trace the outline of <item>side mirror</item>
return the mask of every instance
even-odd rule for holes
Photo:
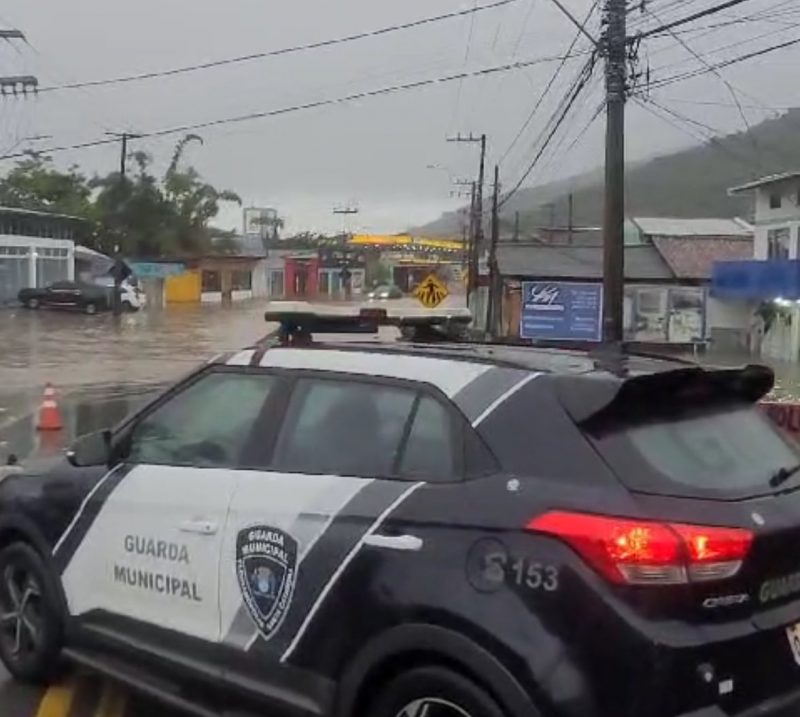
[[[111,431],[107,429],[85,435],[79,438],[67,449],[66,454],[67,459],[73,466],[80,467],[107,465],[111,457]]]

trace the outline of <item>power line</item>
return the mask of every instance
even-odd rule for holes
[[[731,7],[750,1],[751,0],[729,0],[720,4],[703,10],[682,18],[637,34],[636,38],[646,38],[656,33],[660,33],[665,31],[722,11]]]
[[[751,43],[761,39],[783,33],[790,29],[794,29],[800,27],[800,22],[796,22],[787,25],[776,30],[775,29],[762,33],[744,38],[728,44],[718,46],[709,50],[702,55],[703,59],[708,59],[714,54],[728,49],[741,47],[742,45]],[[658,70],[662,70],[680,66],[686,64],[687,60],[683,60],[658,67]],[[668,47],[663,47],[651,54],[655,55],[673,49],[672,45]],[[676,38],[680,33],[671,30],[664,34],[675,34]],[[705,35],[699,35],[691,39],[694,41]]]
[[[527,129],[566,64],[567,60],[573,51],[582,34],[579,30],[574,37],[567,50],[564,57],[549,80],[534,106],[523,124],[512,141],[502,155],[499,161],[499,165],[503,163]],[[585,26],[588,22],[592,14],[597,6],[598,0],[594,0],[582,24]]]
[[[733,100],[736,106],[745,128],[752,142],[755,156],[758,162],[759,150],[755,136],[751,133],[751,127],[744,112],[743,108],[737,96],[731,83],[726,80],[717,69],[712,67],[710,63],[703,57],[696,52],[684,39],[677,35],[673,29],[667,28],[666,30],[680,45],[719,79],[723,84]],[[662,22],[653,10],[647,10],[657,21]]]
[[[467,67],[468,62],[471,51],[473,38],[474,34],[475,14],[473,13],[470,18],[470,22],[464,58],[462,65],[464,69]],[[458,85],[452,120],[451,125],[456,122],[460,106],[463,84],[463,79]],[[477,0],[474,0],[473,10],[477,5]]]
[[[710,106],[736,108],[734,104],[727,102],[707,100],[694,100],[670,97],[661,99],[674,103],[685,104],[689,104],[701,106]],[[790,110],[800,108],[800,100],[794,105],[783,105],[779,106],[773,105],[747,104],[741,106],[751,109],[758,109],[777,112]]]
[[[551,0],[558,8],[577,28],[580,33],[587,37],[595,48],[599,47],[598,41],[590,34],[586,28],[586,22],[581,23],[562,3],[560,0]]]
[[[698,125],[700,124],[664,106],[657,103],[651,99],[646,103],[641,98],[633,97],[634,101],[647,111],[676,129],[690,136],[703,142],[708,142],[710,147],[717,149],[748,168],[753,168],[752,162],[726,147],[715,138],[704,135],[691,130],[683,125],[688,124]],[[655,111],[650,105],[654,105],[662,111],[675,118],[684,124],[679,124],[668,117]]]
[[[225,125],[272,117],[351,102],[373,97],[393,94],[439,84],[457,81],[463,78],[479,77],[506,72],[540,64],[562,60],[564,56],[552,56],[494,66],[473,71],[463,72],[376,89],[354,93],[340,97],[313,101],[272,110],[262,111],[231,117],[184,125],[166,129],[140,133],[143,138],[165,136]],[[100,146],[116,142],[116,139],[102,139],[69,145],[57,146],[41,150],[40,153],[45,154]],[[0,155],[0,160],[14,159],[27,155],[23,153],[19,153]]]
[[[555,113],[553,117],[552,128],[534,158],[520,178],[499,204],[500,209],[514,196],[531,173],[567,116],[575,102],[592,75],[595,64],[595,59],[593,55],[582,69],[581,73],[566,97],[562,108]]]
[[[169,69],[103,79],[69,83],[41,88],[40,93],[135,82],[196,72],[224,66],[334,46],[419,27],[502,7],[520,0],[496,0],[491,3],[389,26],[336,38],[228,58]]]
[[[703,75],[718,69],[726,67],[796,45],[800,43],[800,37],[795,39],[745,54],[738,57],[723,61],[711,66],[712,69],[699,69],[694,71],[671,76],[655,82],[651,84],[651,89],[655,89]]]

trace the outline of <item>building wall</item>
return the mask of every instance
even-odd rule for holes
[[[7,234],[0,234],[0,303],[14,301],[20,289],[28,287],[42,287],[61,280],[73,280],[75,276],[74,242],[70,240]]]
[[[260,260],[253,269],[252,276],[252,285],[251,296],[254,298],[259,298],[268,296],[267,274],[267,260]]]
[[[746,301],[721,300],[709,295],[707,306],[707,318],[708,334],[711,341],[711,345],[714,350],[725,352],[747,351],[750,347],[750,334],[753,324],[753,316],[756,306],[752,302]]]
[[[777,185],[771,185],[757,190],[755,198],[755,221],[754,258],[760,260],[768,260],[768,235],[770,230],[785,227],[790,230],[789,259],[797,259],[800,255],[798,247],[800,243],[800,181],[792,181]],[[782,205],[778,208],[770,208],[770,199],[773,194],[780,195]]]
[[[200,270],[194,269],[179,275],[171,276],[167,277],[165,281],[165,298],[167,303],[198,303],[201,299],[201,275]]]

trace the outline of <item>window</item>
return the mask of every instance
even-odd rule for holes
[[[442,404],[428,396],[423,396],[419,402],[400,466],[400,476],[412,479],[451,479],[455,473],[452,426],[448,412]]]
[[[797,449],[785,441],[760,410],[750,405],[726,404],[655,415],[649,420],[627,423],[605,435],[594,438],[595,445],[624,482],[636,489],[675,495],[694,495],[712,492],[734,497],[743,493],[765,493],[770,491],[769,477],[782,467],[793,466],[798,462]]]
[[[232,290],[237,291],[248,291],[252,289],[252,272],[247,270],[236,270],[232,272]]]
[[[789,258],[790,230],[787,226],[775,229],[771,229],[767,231],[768,253],[767,259],[785,260]]]
[[[216,271],[203,270],[201,275],[202,287],[202,292],[221,292],[222,288],[220,272]]]
[[[277,447],[275,461],[278,469],[299,472],[375,477],[394,475],[405,430],[416,398],[415,392],[400,388],[348,381],[307,379],[298,382]]]
[[[777,209],[781,208],[782,202],[782,195],[778,192],[771,192],[769,196],[769,205],[770,209]]]
[[[241,452],[274,384],[274,377],[262,374],[212,373],[197,381],[156,409],[139,423],[133,431],[128,460],[137,463],[206,467],[233,467],[239,464]]]

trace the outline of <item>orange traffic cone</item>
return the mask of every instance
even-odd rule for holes
[[[39,413],[39,418],[37,426],[38,430],[43,431],[60,430],[64,427],[60,411],[57,404],[55,390],[49,381],[45,387],[43,401]]]

